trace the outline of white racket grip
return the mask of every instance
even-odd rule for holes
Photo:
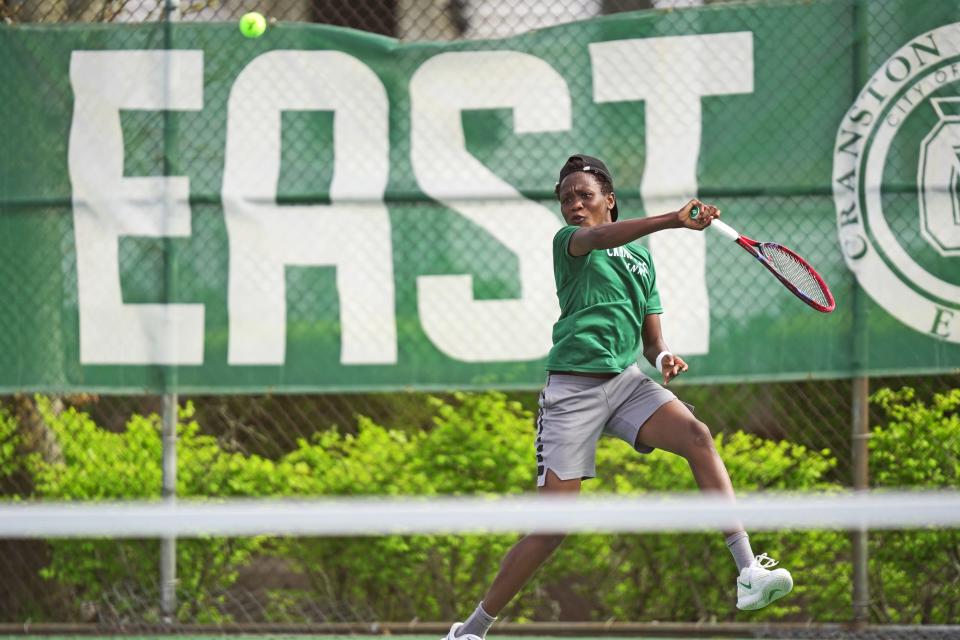
[[[725,223],[715,219],[710,225],[710,228],[715,229],[730,239],[735,241],[741,236],[738,232]]]

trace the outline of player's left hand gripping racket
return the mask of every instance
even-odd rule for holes
[[[710,226],[737,243],[752,255],[772,273],[785,287],[806,304],[820,312],[829,313],[835,309],[835,301],[827,285],[819,274],[801,257],[783,245],[771,242],[759,242],[742,235],[725,223],[714,218]],[[697,205],[691,209],[690,218],[696,218],[701,210]]]

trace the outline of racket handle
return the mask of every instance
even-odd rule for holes
[[[736,241],[739,239],[740,235],[737,231],[725,223],[715,218],[710,225],[710,228],[715,229],[727,237],[731,240]]]
[[[711,224],[711,228],[714,228],[735,242],[740,236],[740,234],[727,224],[715,219]],[[691,208],[690,215],[690,219],[696,219],[699,215],[701,211],[699,205],[695,205]]]

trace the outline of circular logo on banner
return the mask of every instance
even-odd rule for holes
[[[960,23],[943,26],[913,39],[887,59],[868,81],[840,125],[834,151],[833,193],[836,206],[839,241],[846,263],[870,297],[907,326],[939,339],[960,343]]]

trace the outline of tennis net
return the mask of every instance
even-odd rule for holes
[[[46,605],[59,600],[67,619],[59,624],[3,625],[1,632],[36,630],[68,634],[115,633],[287,633],[444,635],[451,621],[463,618],[477,605],[509,547],[525,533],[570,534],[552,558],[501,615],[490,638],[522,635],[820,638],[959,638],[956,553],[960,546],[960,491],[756,492],[740,496],[735,504],[716,497],[685,493],[585,494],[577,498],[522,496],[347,497],[316,499],[236,499],[141,502],[29,502],[0,504],[0,538],[7,554],[30,547],[42,550]],[[740,612],[734,607],[736,570],[719,532],[741,522],[750,533],[755,553],[768,552],[793,573],[796,587],[790,595],[758,612]],[[872,621],[855,625],[851,613],[855,573],[852,540],[861,531],[868,538]]]

